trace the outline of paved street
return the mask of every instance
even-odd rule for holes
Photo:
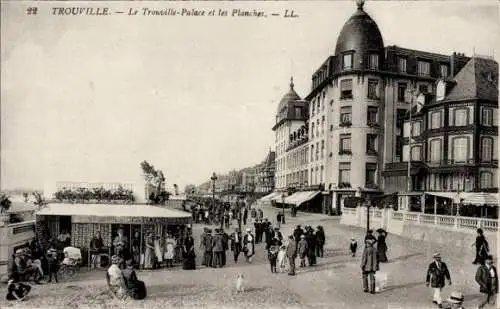
[[[389,235],[387,240],[390,263],[381,265],[381,270],[389,274],[390,280],[388,289],[376,295],[367,294],[362,291],[359,265],[361,251],[355,259],[348,254],[349,237],[355,236],[360,242],[363,238],[364,229],[339,225],[339,219],[315,214],[299,214],[298,218],[287,217],[287,223],[283,229],[285,238],[299,221],[314,226],[320,224],[324,226],[327,236],[326,257],[318,260],[318,265],[310,268],[298,268],[297,276],[291,277],[284,274],[270,274],[262,244],[258,246],[256,257],[250,265],[242,261],[235,266],[228,253],[228,266],[222,269],[199,268],[195,271],[185,271],[181,269],[139,272],[139,277],[147,283],[149,296],[143,304],[149,308],[162,308],[175,306],[189,308],[233,307],[237,304],[242,308],[315,308],[433,308],[431,301],[431,290],[424,285],[425,273],[432,252],[436,249],[440,251],[452,274],[453,289],[457,289],[463,292],[466,298],[465,308],[473,308],[479,294],[474,280],[475,266],[471,264],[472,255],[458,258],[455,248],[422,243],[418,241],[405,239],[394,235]],[[95,272],[81,275],[73,281],[56,285],[36,286],[30,300],[25,302],[25,306],[42,306],[49,303],[66,306],[77,303],[102,306],[110,308],[121,307],[136,307],[138,303],[120,304],[98,295],[104,288],[104,274]],[[234,294],[235,277],[237,273],[245,273],[248,291],[242,294]],[[196,242],[199,247],[199,234],[203,226],[195,225],[194,231]],[[266,217],[275,218],[275,209],[263,208]],[[443,297],[448,297],[452,289],[445,287]],[[0,307],[6,305],[1,300]]]

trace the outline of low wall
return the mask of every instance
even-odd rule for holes
[[[457,247],[464,256],[474,255],[474,250],[471,250],[471,246],[475,241],[477,227],[484,227],[485,235],[489,243],[491,253],[496,255],[498,247],[497,239],[498,221],[475,218],[470,218],[447,216],[435,216],[427,214],[395,212],[391,209],[370,209],[370,228],[374,230],[378,228],[385,228],[389,233],[412,239],[438,244],[442,247]],[[365,227],[367,219],[366,208],[343,208],[342,213],[341,224],[354,226]]]

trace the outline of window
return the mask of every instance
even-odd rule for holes
[[[351,53],[347,54],[344,54],[342,60],[342,68],[345,69],[351,69],[353,65],[353,54]]]
[[[421,161],[421,146],[414,146],[416,147],[412,147],[411,152],[411,160],[414,161]]]
[[[333,131],[334,127],[333,125],[330,125],[330,131]]]
[[[418,72],[417,70],[418,75],[421,75],[426,76],[430,75],[430,63],[426,61],[418,61]]]
[[[379,55],[377,54],[370,54],[369,57],[369,69],[376,70],[378,69],[379,65]]]
[[[330,106],[333,106],[334,101],[332,100],[334,99],[330,100]]]
[[[311,161],[314,161],[314,145],[311,145]]]
[[[311,106],[311,115],[314,116],[315,110],[315,100],[313,100]]]
[[[365,183],[366,188],[367,187],[371,187],[375,185],[376,183],[376,171],[377,167],[376,163],[366,163]]]
[[[482,162],[490,162],[492,161],[493,153],[493,139],[490,137],[483,137],[481,140],[481,158]]]
[[[407,85],[406,83],[398,83],[398,102],[404,102],[407,100],[405,100]]]
[[[318,95],[317,104],[317,110],[319,114],[320,111],[321,101],[319,96]]]
[[[452,158],[455,163],[460,162],[466,162],[467,158],[468,138],[466,137],[457,137],[453,139],[453,147]]]
[[[466,126],[468,122],[468,109],[462,108],[458,108],[454,110],[454,126]]]
[[[295,107],[295,116],[296,118],[300,118],[301,116],[301,108],[299,107]]]
[[[419,85],[419,92],[424,93],[428,93],[428,85],[424,84],[420,84],[422,85]]]
[[[378,109],[377,107],[369,106],[367,110],[367,124],[370,125],[374,125],[377,123],[377,119]]]
[[[341,99],[352,98],[352,79],[345,79],[341,81]]]
[[[343,163],[339,163],[339,183],[344,184],[350,184],[350,174],[351,164],[347,162]]]
[[[325,108],[325,104],[326,92],[323,92],[323,101],[322,110],[326,109]]]
[[[448,77],[448,65],[444,64],[442,64],[441,63],[440,68],[441,77]]]
[[[493,110],[488,108],[483,108],[482,111],[482,116],[481,122],[483,126],[492,126],[493,124]]]
[[[324,158],[325,146],[325,142],[323,139],[321,142],[321,156],[322,160]]]
[[[316,161],[319,160],[319,142],[316,143],[316,148],[315,157]]]
[[[315,124],[316,123],[312,123],[311,126],[311,138],[314,138]]]
[[[419,121],[417,121],[412,124],[412,136],[419,136],[421,132],[421,122]]]
[[[493,177],[492,173],[488,172],[481,172],[480,175],[480,185],[481,189],[487,189],[492,187],[492,183]]]
[[[369,154],[376,154],[376,149],[377,135],[375,134],[367,134],[366,147],[366,152]]]
[[[399,72],[406,73],[407,71],[407,59],[404,57],[399,57],[398,62],[398,66]]]
[[[325,120],[325,116],[322,116],[321,129],[321,134],[324,134]]]
[[[350,152],[351,150],[351,134],[341,134],[340,137],[340,146],[339,146],[341,154],[343,153]]]
[[[437,129],[441,127],[441,112],[433,112],[431,115],[431,129]]]
[[[440,162],[441,158],[441,140],[437,139],[430,141],[430,162],[432,163],[436,163]]]
[[[351,116],[352,114],[352,107],[350,106],[342,106],[340,110],[340,124],[350,124],[352,120]]]
[[[319,136],[319,130],[320,126],[319,119],[317,119],[316,124],[316,136]]]
[[[371,99],[376,99],[378,98],[377,91],[378,85],[378,81],[373,79],[369,79],[368,82],[368,98]]]
[[[323,176],[324,170],[324,166],[321,166],[320,169],[320,183],[323,183]]]

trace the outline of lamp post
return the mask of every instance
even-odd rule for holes
[[[213,186],[212,188],[213,190],[212,189],[213,196],[213,211],[217,210],[216,209],[215,196],[215,183],[217,179],[217,177],[214,171],[213,174],[211,178],[209,179],[211,179],[213,183],[212,182]]]
[[[284,201],[285,199],[285,195],[283,192],[281,197],[282,199],[282,214],[281,218],[282,224],[285,224],[285,205]]]

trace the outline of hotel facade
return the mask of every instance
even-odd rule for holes
[[[363,8],[363,1],[358,1],[357,10],[344,25],[338,37],[334,54],[329,56],[313,74],[311,90],[303,99],[294,91],[292,83],[288,93],[280,100],[274,128],[276,156],[276,190],[291,192],[314,189],[321,192],[322,211],[326,213],[339,213],[347,197],[357,196],[369,201],[396,192],[406,192],[408,196],[417,192],[466,190],[496,192],[498,186],[495,181],[498,165],[496,147],[498,128],[496,124],[498,103],[498,65],[494,60],[476,56],[470,57],[457,53],[445,55],[393,46],[385,46],[382,35],[376,23]],[[413,126],[416,133],[412,137],[412,163],[408,170],[409,138],[404,129],[412,107],[417,109],[413,112]],[[407,197],[400,196],[401,207],[409,204]],[[470,187],[460,187],[465,182]],[[409,170],[411,180],[407,178]]]

